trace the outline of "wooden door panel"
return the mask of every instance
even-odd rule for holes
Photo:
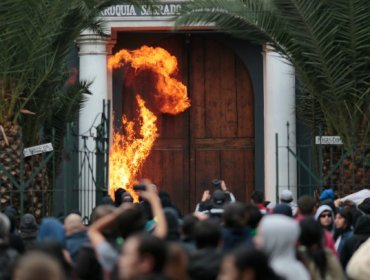
[[[202,38],[194,38],[192,42],[192,67],[190,77],[192,92],[193,107],[191,111],[190,141],[191,177],[196,178],[193,182],[191,196],[193,202],[200,201],[204,189],[209,189],[211,180],[215,178],[224,179],[231,190],[240,200],[246,200],[252,191],[254,182],[254,170],[249,166],[254,164],[254,143],[253,94],[249,75],[245,67],[230,49],[226,48],[218,42],[204,37]]]
[[[122,110],[130,118],[137,116],[136,109],[135,93],[140,91],[152,111],[156,114],[159,136],[138,177],[148,177],[163,190],[168,192],[175,203],[183,212],[193,211],[196,203],[200,201],[203,191],[210,188],[210,183],[213,178],[223,178],[231,190],[240,200],[244,200],[248,197],[254,186],[254,118],[252,86],[248,72],[243,64],[233,51],[223,46],[220,42],[201,35],[195,35],[191,37],[190,45],[186,45],[184,35],[171,35],[157,40],[152,35],[148,45],[164,47],[179,60],[179,70],[175,77],[188,85],[188,92],[191,99],[191,108],[185,112],[176,116],[161,114],[156,110],[151,97],[152,80],[149,73],[142,73],[138,83],[133,86],[124,83]],[[133,74],[127,68],[124,76],[128,79]],[[136,36],[139,43],[145,42],[144,37]],[[130,41],[129,46],[137,45]]]
[[[250,77],[243,64],[241,60],[236,60],[236,90],[237,98],[236,102],[237,106],[237,114],[238,118],[237,120],[238,128],[237,137],[241,137],[254,138],[254,102],[252,86],[251,82]]]

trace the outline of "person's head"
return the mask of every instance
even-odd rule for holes
[[[280,195],[280,202],[283,203],[289,203],[293,201],[293,195],[291,191],[289,190],[283,190]]]
[[[8,238],[10,231],[11,226],[10,221],[7,215],[0,213],[0,239],[4,239]]]
[[[263,191],[257,190],[253,192],[251,196],[251,201],[256,204],[259,204],[264,203],[264,195]]]
[[[130,279],[134,279],[151,275],[152,274],[157,274],[162,273],[166,262],[168,253],[166,242],[153,235],[145,234],[138,235],[135,235],[130,237],[124,242],[118,265],[120,278],[121,280]]]
[[[195,226],[198,221],[198,220],[194,215],[190,214],[189,214],[185,216],[184,215],[183,221],[181,225],[181,230],[182,238],[185,239],[193,239],[194,237],[194,232]]]
[[[86,229],[83,223],[82,222],[82,218],[80,215],[72,213],[67,216],[64,221],[65,233],[66,236],[70,236],[76,233],[86,230]]]
[[[167,207],[163,209],[164,211],[165,216],[168,228],[166,239],[168,241],[179,241],[180,239],[180,228],[179,217],[175,209],[171,207]]]
[[[300,233],[300,229],[298,223],[291,218],[284,215],[278,214],[274,214],[272,215],[266,215],[261,221],[257,231],[257,235],[255,239],[256,246],[264,251],[271,259],[275,259],[281,256],[290,256],[294,255],[293,251],[295,250],[296,241],[297,241]]]
[[[31,249],[30,252],[42,253],[45,254],[51,258],[55,259],[58,262],[64,273],[64,275],[68,275],[70,274],[72,270],[72,266],[65,254],[64,248],[58,241],[52,240],[42,240],[44,241],[39,241],[34,244]]]
[[[280,214],[285,215],[289,217],[293,217],[293,214],[292,209],[288,204],[282,203],[281,204],[277,204],[273,209],[273,214]]]
[[[202,221],[198,222],[195,226],[194,233],[194,238],[198,249],[212,248],[216,248],[220,245],[222,238],[222,233],[220,225],[212,219]]]
[[[93,223],[102,217],[113,212],[116,208],[112,205],[106,204],[102,205],[101,205],[94,208],[91,215],[90,219],[90,223]]]
[[[361,211],[365,214],[370,214],[370,197],[367,198],[366,198],[358,205],[358,209]]]
[[[338,213],[336,214],[335,221],[335,227],[336,229],[345,230],[349,230],[352,225],[352,216],[351,211],[348,210],[343,208],[344,209],[339,209]]]
[[[188,279],[188,274],[187,270],[188,264],[188,256],[183,247],[180,243],[176,243],[172,242],[168,244],[168,256],[164,271],[165,276],[169,279],[173,279],[182,280]]]
[[[212,201],[213,207],[217,208],[221,208],[223,207],[227,200],[226,194],[221,190],[215,190],[212,195]]]
[[[34,215],[30,214],[31,213],[26,213],[21,217],[20,226],[20,232],[24,233],[37,232],[38,228]]]
[[[315,208],[315,201],[311,196],[305,195],[303,196],[301,196],[298,200],[298,210],[301,215],[307,216],[311,216],[314,214]]]
[[[320,198],[320,201],[326,200],[328,199],[335,200],[335,196],[334,192],[331,188],[328,188],[324,189],[320,195],[319,200]]]
[[[270,267],[268,263],[268,259],[266,255],[259,250],[252,247],[248,247],[242,246],[234,251],[234,252],[224,257],[221,268],[218,278],[220,280],[237,280],[241,279],[246,280],[258,280],[267,279],[271,280],[276,279],[280,279],[273,271]]]
[[[117,207],[121,205],[122,201],[122,194],[126,191],[122,188],[119,188],[115,190],[114,195],[114,201],[116,207],[117,205]]]
[[[354,234],[357,234],[366,236],[370,236],[370,215],[363,215],[358,218],[356,223],[354,227]]]
[[[8,205],[10,206],[6,206],[3,212],[8,218],[10,222],[10,232],[14,232],[16,230],[17,224],[17,209],[12,205]]]
[[[302,220],[301,220],[299,224],[301,229],[299,239],[299,244],[307,247],[308,248],[315,246],[316,247],[322,247],[323,245],[323,240],[324,234],[323,229],[318,222],[313,219],[313,218],[308,217]]]
[[[130,205],[129,208],[124,211],[117,220],[117,222],[115,225],[117,232],[121,237],[126,238],[132,235],[143,231],[145,227],[147,220],[145,213],[141,207],[137,205]]]
[[[251,228],[254,229],[256,229],[259,223],[263,216],[261,212],[257,206],[253,204],[249,203],[245,205],[245,209],[247,213],[248,217],[247,225]]]
[[[237,203],[231,203],[225,206],[224,212],[223,214],[224,226],[228,228],[231,228],[238,229],[246,227],[248,219],[248,214],[246,210],[246,208],[244,204],[240,202],[235,202]]]
[[[308,217],[300,221],[300,225],[301,231],[299,238],[299,245],[305,247],[307,252],[307,256],[315,263],[320,273],[322,278],[325,278],[327,267],[327,260],[325,252],[323,247],[324,237],[324,230],[317,221],[312,218]]]
[[[133,197],[132,196],[129,192],[123,192],[121,195],[121,203],[133,203],[134,201]]]
[[[314,217],[315,217],[315,219],[321,226],[330,231],[333,229],[334,221],[334,216],[335,218],[333,211],[331,207],[327,205],[321,205],[317,210]]]
[[[325,200],[319,202],[319,206],[317,207],[324,205],[325,205],[329,206],[332,210],[334,214],[334,216],[335,216],[337,209],[337,207],[335,205],[333,200],[329,199]]]
[[[20,258],[16,265],[14,272],[13,280],[64,280],[65,276],[63,271],[59,263],[55,259],[44,253],[40,252],[30,252]]]
[[[65,245],[65,230],[63,224],[57,219],[52,217],[48,217],[42,219],[40,227],[38,234],[37,240],[40,241],[52,240],[57,242],[63,246]]]

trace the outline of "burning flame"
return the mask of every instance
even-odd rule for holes
[[[155,141],[158,137],[156,122],[157,118],[150,110],[146,108],[144,100],[137,93],[136,98],[139,109],[139,119],[135,121],[128,121],[125,115],[122,118],[123,131],[113,131],[113,141],[110,153],[109,164],[109,180],[110,184],[109,191],[110,196],[114,199],[114,192],[119,188],[124,188],[132,194],[135,200],[137,200],[137,194],[131,189],[136,180],[136,177],[150,153]],[[190,105],[190,101],[187,95],[187,90],[185,85],[171,76],[177,72],[177,59],[165,50],[158,47],[156,48],[144,46],[139,49],[130,51],[124,49],[115,54],[108,62],[108,68],[113,69],[118,68],[128,64],[137,72],[144,70],[150,70],[155,78],[155,87],[153,91],[155,103],[161,112],[175,115],[185,111]],[[140,137],[136,137],[135,127],[138,122],[140,129]]]
[[[187,95],[187,91],[186,86],[179,81],[171,77],[177,70],[177,60],[175,56],[173,56],[164,49],[158,47],[154,48],[152,47],[144,46],[139,49],[130,51],[124,49],[115,54],[109,61],[108,65],[111,69],[118,68],[129,62],[135,70],[151,70],[157,76],[156,87],[154,96],[157,106],[161,112],[175,115],[185,111],[186,109],[190,107],[190,101]]]

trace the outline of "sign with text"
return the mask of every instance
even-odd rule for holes
[[[145,4],[139,5],[133,5],[127,4],[115,5],[108,8],[103,11],[102,14],[103,17],[150,17],[157,16],[162,17],[173,16],[178,15],[181,9],[182,5],[178,2],[171,2],[167,3],[152,5]]]
[[[315,143],[318,145],[342,145],[343,143],[340,137],[341,136],[316,136],[315,139]]]
[[[53,151],[53,148],[52,143],[47,143],[40,145],[31,147],[24,149],[23,153],[24,157],[28,157],[34,155],[43,153]]]

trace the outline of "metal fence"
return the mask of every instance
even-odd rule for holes
[[[324,143],[315,141],[313,138],[310,144],[302,145],[290,145],[289,137],[290,133],[289,123],[287,123],[287,135],[282,137],[287,139],[287,145],[279,145],[282,139],[281,136],[276,134],[276,181],[277,195],[282,188],[288,188],[292,185],[297,185],[297,196],[305,194],[314,195],[316,191],[321,191],[323,187],[330,186],[340,195],[344,195],[360,189],[370,187],[370,143],[359,147],[355,147],[350,151],[345,150],[343,145],[336,143]],[[279,179],[283,168],[286,172],[291,172],[292,158],[297,167],[296,172],[296,182],[288,182],[287,186],[282,184]],[[279,157],[286,157],[287,168],[284,169],[279,162]],[[317,139],[323,139],[320,134]],[[289,174],[283,174],[289,178]],[[339,138],[333,137],[334,140]]]
[[[107,193],[108,177],[110,114],[110,101],[103,101],[103,111],[96,116],[95,121],[87,133],[83,135],[78,134],[78,123],[67,123],[63,143],[63,148],[58,157],[55,150],[41,150],[41,153],[35,154],[36,148],[25,154],[25,147],[20,145],[18,155],[10,167],[0,163],[0,211],[4,211],[6,207],[13,206],[16,210],[19,217],[28,212],[34,214],[38,220],[45,216],[55,216],[61,218],[72,211],[79,211],[87,222],[92,210],[100,201],[102,197]],[[51,134],[50,144],[55,147],[55,133]],[[0,150],[0,154],[6,152]],[[94,146],[87,145],[88,142]]]

